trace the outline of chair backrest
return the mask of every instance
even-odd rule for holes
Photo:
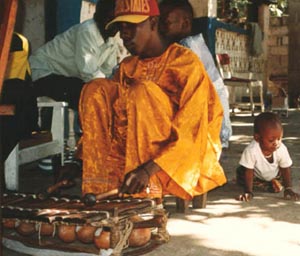
[[[224,53],[220,54],[216,54],[217,65],[219,69],[221,75],[223,79],[230,79],[232,77],[232,73],[230,67],[230,57],[227,53]]]
[[[257,80],[258,78],[256,74],[248,70],[242,70],[240,69],[237,71],[230,69],[236,65],[229,65],[231,64],[231,60],[229,54],[225,53],[220,53],[222,54],[216,54],[216,59],[218,68],[223,79],[233,79],[237,78],[248,79],[253,80],[251,79]]]

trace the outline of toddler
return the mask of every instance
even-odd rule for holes
[[[284,198],[287,199],[299,200],[299,194],[295,193],[292,188],[290,167],[293,164],[286,146],[282,142],[283,130],[280,119],[276,114],[269,112],[264,112],[257,116],[254,121],[254,138],[250,144],[244,149],[239,164],[241,165],[237,170],[237,183],[244,187],[244,193],[240,195],[237,199],[241,201],[250,201],[254,196],[253,191],[253,187],[258,187],[267,188],[269,192],[279,193],[284,187]],[[283,186],[281,185],[281,181],[283,182]]]

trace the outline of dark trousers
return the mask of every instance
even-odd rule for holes
[[[39,79],[34,82],[34,88],[36,97],[42,96],[46,96],[51,98],[57,101],[63,101],[67,102],[70,108],[76,111],[78,111],[79,100],[81,91],[84,84],[84,81],[78,78],[72,77],[67,77],[60,75],[51,74],[51,75]],[[41,111],[41,130],[49,130],[51,126],[51,122],[52,110],[51,108],[43,108]]]
[[[8,155],[18,142],[22,139],[30,137],[32,132],[39,129],[38,124],[38,112],[36,98],[34,94],[31,82],[18,79],[10,79],[3,82],[3,88],[1,98],[1,104],[9,104],[15,106],[15,114],[11,116],[0,116],[0,135],[2,151],[2,160],[4,161]]]
[[[80,95],[84,83],[81,79],[73,77],[67,77],[60,75],[55,75],[53,74],[34,81],[34,88],[36,96],[47,96],[57,101],[63,101],[68,102],[70,108],[78,111],[78,107]]]

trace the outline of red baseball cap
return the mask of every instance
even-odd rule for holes
[[[156,16],[160,15],[159,9],[158,7],[157,0],[116,0],[115,12],[114,14],[115,18],[110,22],[105,27],[107,30],[109,26],[114,23],[119,22],[140,23],[144,21],[149,17],[152,16]]]

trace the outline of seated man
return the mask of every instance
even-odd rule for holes
[[[121,194],[132,194],[136,197],[162,198],[164,194],[172,194],[183,199],[191,200],[195,195],[199,195],[225,183],[226,179],[223,170],[218,161],[221,151],[221,145],[219,136],[223,115],[222,107],[216,92],[201,63],[196,55],[186,48],[177,44],[169,44],[158,32],[159,10],[156,0],[116,0],[115,19],[107,26],[116,26],[119,30],[125,46],[132,56],[125,58],[121,63],[112,80],[100,78],[92,81],[85,85],[82,91],[80,100],[79,111],[83,134],[81,138],[83,167],[82,182],[82,194],[90,193],[99,194],[118,188]]]
[[[74,125],[76,136],[80,137],[80,132],[77,115],[80,94],[83,85],[93,79],[103,77],[109,77],[122,56],[122,52],[123,48],[121,40],[116,40],[116,31],[105,30],[105,26],[113,17],[114,1],[108,0],[102,0],[97,2],[96,8],[93,18],[73,26],[33,52],[29,59],[32,72],[33,85],[36,96],[47,96],[55,100],[68,102],[69,108],[75,111]],[[42,110],[42,119],[41,128],[47,130],[51,125],[51,109],[47,108]],[[51,159],[43,159],[38,166],[42,169],[49,170],[53,168]],[[73,151],[66,151],[68,160],[72,161],[73,155]],[[65,136],[67,139],[69,134],[67,130]],[[67,127],[69,123],[66,121]]]
[[[59,101],[65,101],[69,103],[69,107],[77,111],[81,90],[84,84],[92,79],[110,76],[114,67],[118,64],[120,53],[120,46],[113,37],[117,32],[105,30],[105,24],[113,18],[114,1],[108,0],[102,0],[97,3],[95,12],[93,18],[73,26],[33,52],[29,59],[32,72],[32,77],[34,84],[34,88],[37,96],[47,96]]]
[[[208,74],[220,98],[223,108],[224,114],[220,136],[223,149],[229,147],[229,140],[232,134],[228,97],[228,92],[216,66],[213,58],[205,42],[201,33],[197,35],[191,36],[193,15],[193,9],[188,0],[162,0],[159,5],[161,14],[160,23],[160,28],[161,32],[166,38],[168,40],[172,42],[177,42],[191,49],[196,54],[203,63]]]

